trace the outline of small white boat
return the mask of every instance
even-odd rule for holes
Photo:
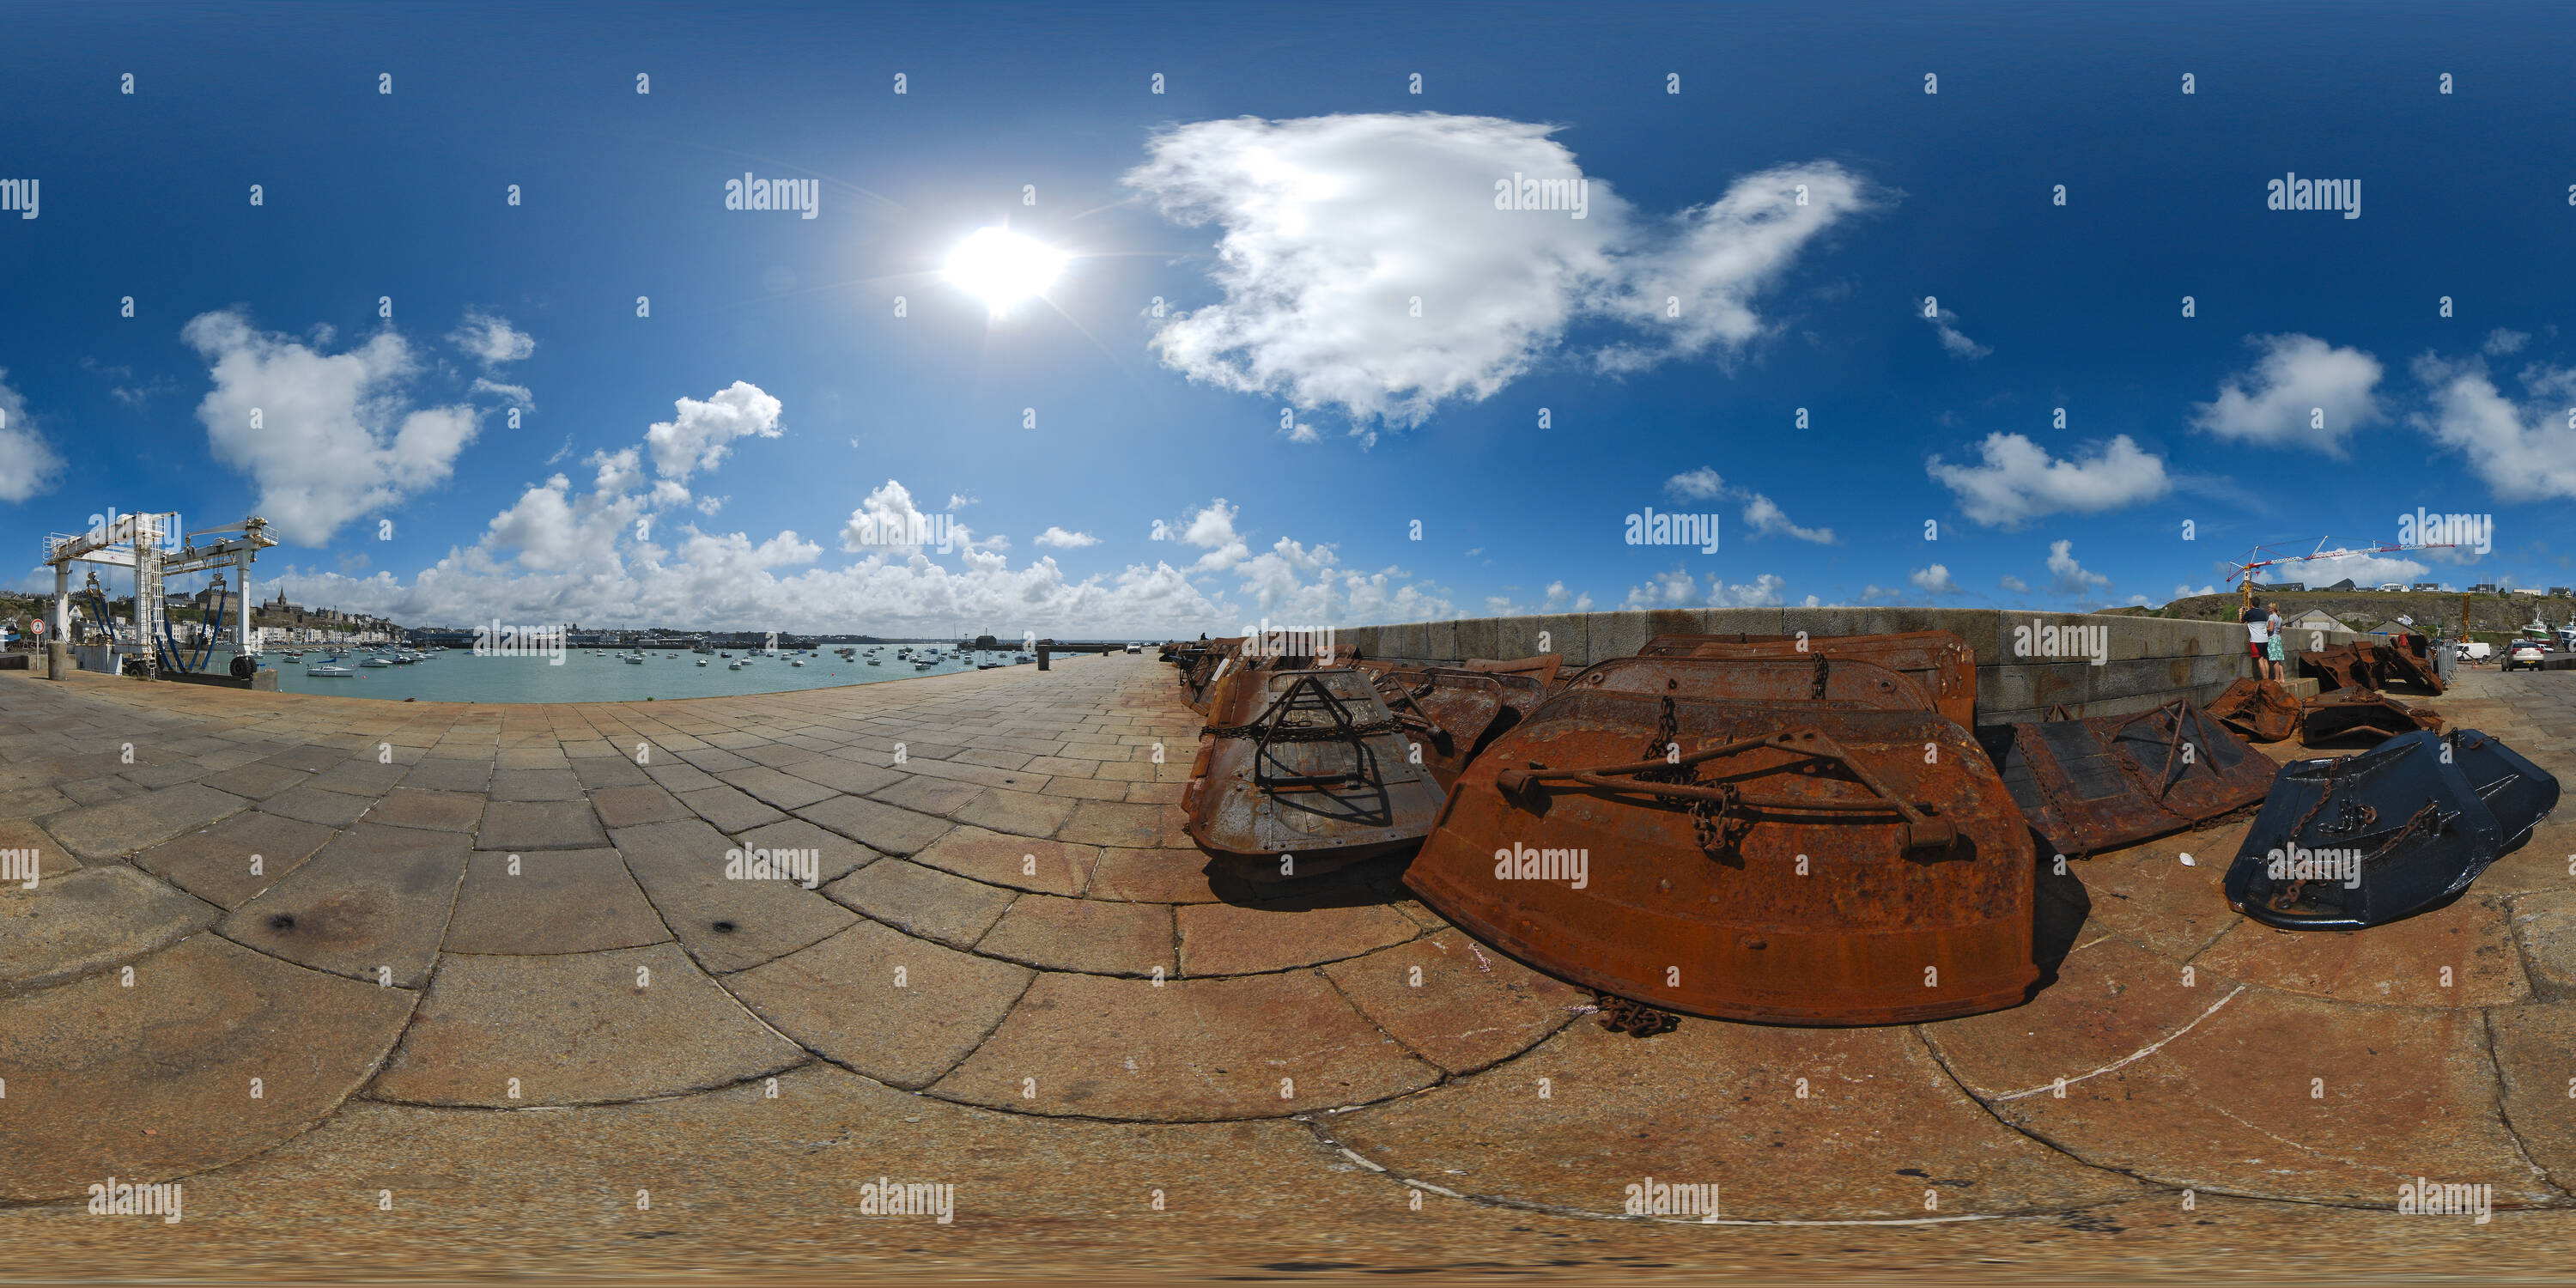
[[[880,660],[873,658],[867,660],[866,664],[870,666],[881,666]]]
[[[739,670],[743,668],[744,663],[740,661],[735,661],[728,664],[728,670]]]
[[[806,664],[801,660],[795,660],[791,662],[791,666],[801,668]]]
[[[306,674],[311,677],[332,678],[353,677],[356,673],[352,668],[326,663],[320,663],[307,667]]]
[[[704,667],[708,665],[708,661],[705,659],[698,659],[695,664],[697,667]]]
[[[634,665],[643,665],[646,659],[640,655],[629,655],[622,660],[627,664]]]
[[[374,668],[389,668],[395,664],[389,660],[379,656],[371,656],[360,661],[360,666]]]

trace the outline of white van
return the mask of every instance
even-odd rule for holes
[[[2488,660],[2492,655],[2492,647],[2483,641],[2466,641],[2458,644],[2456,655],[2460,660],[2473,661]]]

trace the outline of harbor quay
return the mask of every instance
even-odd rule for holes
[[[1298,882],[1253,885],[1218,872],[1181,831],[1180,796],[1203,723],[1153,656],[1110,655],[862,685],[648,703],[406,703],[0,671],[0,1258],[14,1275],[384,1277],[429,1264],[503,1274],[650,1278],[973,1274],[1354,1278],[1386,1273],[1584,1277],[1910,1270],[1909,1278],[2243,1271],[2257,1249],[2265,1272],[2548,1273],[2576,1246],[2576,825],[2553,820],[2450,905],[2363,934],[2287,933],[2236,915],[2218,892],[2245,820],[2039,869],[2040,988],[2022,1006],[1938,1023],[1804,1029],[1691,1018],[1646,1038],[1604,1028],[1597,999],[1451,927],[1406,891],[1401,855]],[[2430,707],[2565,776],[2576,769],[2576,674],[2465,669]]]

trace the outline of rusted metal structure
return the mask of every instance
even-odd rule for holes
[[[1462,668],[1381,668],[1371,676],[1379,698],[1420,749],[1422,762],[1445,791],[1453,786],[1459,773],[1490,741],[1518,723],[1546,699],[1545,682],[1534,672],[1479,671]]]
[[[1203,641],[1194,646],[1186,645],[1173,656],[1180,669],[1180,681],[1184,691],[1184,701],[1195,711],[1203,715],[1208,714],[1212,688],[1233,667],[1244,636]]]
[[[1846,708],[1937,712],[1932,695],[1910,677],[1871,662],[1814,651],[1802,656],[1778,656],[1732,659],[1641,655],[1598,662],[1568,678],[1567,692],[1608,692],[1685,697],[1704,701],[1818,704]]]
[[[1465,930],[1557,976],[1652,1007],[1714,1017],[1805,1025],[1903,1024],[2018,1005],[2038,977],[2032,954],[2034,869],[2028,829],[1987,759],[1963,727],[1939,714],[1921,685],[1880,665],[1822,654],[1801,659],[1642,657],[1597,663],[1471,762],[1405,879],[1424,900]]]
[[[1250,662],[1210,684],[1210,718],[1182,800],[1188,834],[1239,876],[1254,880],[1279,880],[1314,875],[1412,843],[1429,831],[1445,797],[1428,770],[1413,761],[1404,731],[1363,674],[1354,668],[1277,668]]]
[[[2437,660],[2432,656],[2430,641],[2423,634],[2408,633],[2389,637],[2386,643],[2379,645],[2383,680],[2412,684],[2435,696],[2443,694],[2447,689],[2440,676]]]
[[[1973,649],[1959,635],[1942,631],[1853,636],[1738,635],[1665,635],[1653,637],[1637,655],[1745,660],[1821,656],[1872,663],[1910,677],[1930,695],[1937,711],[1966,728],[1975,728],[1976,671]]]
[[[2347,689],[2374,690],[2379,686],[2377,650],[2355,643],[2348,642],[2321,649],[2302,651],[2297,655],[2303,677],[2318,679],[2321,692],[2334,692]]]
[[[2210,715],[2252,742],[2266,743],[2284,741],[2297,731],[2301,706],[2277,681],[2240,678],[2206,708]]]
[[[2204,824],[2263,801],[2277,771],[2273,760],[2256,752],[2220,721],[2188,700],[2176,699],[2148,711],[2125,715],[2022,723],[2012,726],[2011,743],[2000,758],[2000,778],[2033,827],[2060,855],[2079,856],[2102,852]]]
[[[2302,704],[2303,743],[2310,745],[2343,737],[2359,737],[2376,741],[2419,730],[2439,732],[2444,721],[2429,708],[2413,708],[2383,694],[2367,688],[2348,688],[2321,695]]]
[[[2558,801],[2557,780],[2496,740],[2471,729],[2445,736],[2415,729],[2349,758],[2298,760],[2287,765],[2224,879],[2225,896],[2238,912],[2267,924],[2292,929],[2361,929],[2390,922],[2438,905],[2466,889],[2494,860],[2522,843]]]

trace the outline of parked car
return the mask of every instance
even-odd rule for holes
[[[2537,670],[2544,668],[2546,650],[2539,642],[2527,639],[2518,639],[2508,644],[2501,670],[2511,671],[2521,667]]]
[[[2376,589],[2381,592],[2404,592],[2407,588],[2405,583],[2390,582],[2378,585]]]

